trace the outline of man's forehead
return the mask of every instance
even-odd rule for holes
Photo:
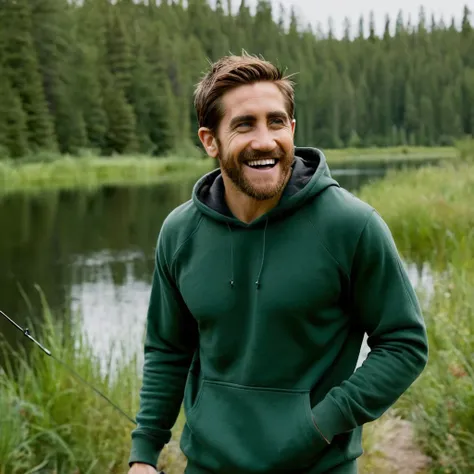
[[[248,109],[249,114],[253,111],[260,111],[264,108],[274,109],[278,105],[284,109],[284,104],[285,102],[283,94],[275,84],[268,82],[241,86],[227,92],[223,97],[223,104],[228,109],[233,109],[237,108],[242,109]]]
[[[237,116],[245,116],[252,117],[271,116],[280,113],[287,116],[286,105],[282,96],[274,95],[263,95],[255,94],[255,95],[243,97],[232,97],[231,100],[223,101],[224,111],[224,117],[230,120]]]

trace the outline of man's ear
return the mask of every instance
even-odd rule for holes
[[[213,158],[217,158],[218,150],[217,141],[210,129],[205,127],[201,127],[198,131],[198,135],[201,142],[208,155]]]

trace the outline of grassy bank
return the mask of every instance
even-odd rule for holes
[[[389,148],[368,148],[364,149],[352,148],[328,150],[324,150],[326,157],[331,168],[337,167],[350,168],[363,168],[372,167],[375,165],[402,165],[406,163],[412,164],[417,163],[436,162],[440,160],[451,160],[459,157],[459,149],[452,147],[391,147]]]
[[[396,411],[405,419],[413,422],[419,444],[427,455],[432,458],[431,473],[471,473],[474,468],[474,225],[474,149],[462,164],[445,166],[441,168],[427,168],[409,172],[391,173],[386,179],[361,189],[358,195],[375,206],[389,225],[401,252],[412,259],[428,261],[437,272],[434,284],[434,292],[431,300],[420,296],[424,305],[430,345],[430,359],[427,367],[419,379],[396,405]]]
[[[7,194],[17,192],[31,192],[43,190],[70,189],[82,188],[92,189],[108,185],[146,185],[165,181],[179,180],[189,176],[198,176],[212,169],[212,161],[203,159],[196,159],[164,158],[156,159],[148,157],[131,157],[109,158],[87,157],[76,158],[68,157],[63,157],[59,159],[44,163],[36,162],[17,165],[13,163],[0,163],[0,194]]]
[[[167,180],[181,179],[185,176],[199,176],[212,169],[215,165],[213,160],[201,157],[187,158],[172,157],[162,158],[153,158],[146,156],[133,156],[102,158],[94,156],[75,157],[47,155],[36,160],[16,161],[0,161],[0,195],[15,192],[27,192],[49,189],[95,188],[106,185],[145,185]],[[376,165],[412,163],[455,158],[458,154],[455,148],[396,147],[398,148],[349,149],[341,150],[325,150],[329,164],[333,167],[368,167]]]

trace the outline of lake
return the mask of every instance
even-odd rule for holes
[[[24,327],[28,318],[40,324],[42,308],[37,286],[41,288],[56,318],[72,318],[81,315],[85,333],[94,344],[94,350],[105,362],[111,352],[111,344],[119,345],[112,352],[119,351],[141,355],[145,321],[154,262],[154,250],[158,233],[165,217],[175,207],[190,198],[194,179],[178,184],[162,184],[146,187],[108,187],[95,191],[78,191],[44,192],[34,195],[18,194],[0,198],[0,309]],[[342,186],[356,194],[361,185],[384,175],[386,168],[333,170],[332,174]],[[418,267],[406,264],[413,283],[428,290],[432,287],[429,266]],[[29,349],[37,350],[23,335],[1,317],[0,330],[12,344],[26,344]],[[366,345],[361,354],[361,361],[367,352]],[[41,340],[40,335],[36,332],[32,335]]]

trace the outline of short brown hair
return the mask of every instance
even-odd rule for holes
[[[261,81],[270,81],[276,84],[285,98],[289,119],[294,119],[294,83],[290,80],[290,76],[284,76],[282,70],[270,62],[256,56],[243,52],[241,56],[232,55],[223,57],[211,65],[211,69],[197,85],[194,96],[194,104],[198,119],[199,127],[207,127],[215,134],[224,114],[220,98],[228,91],[240,86]]]

